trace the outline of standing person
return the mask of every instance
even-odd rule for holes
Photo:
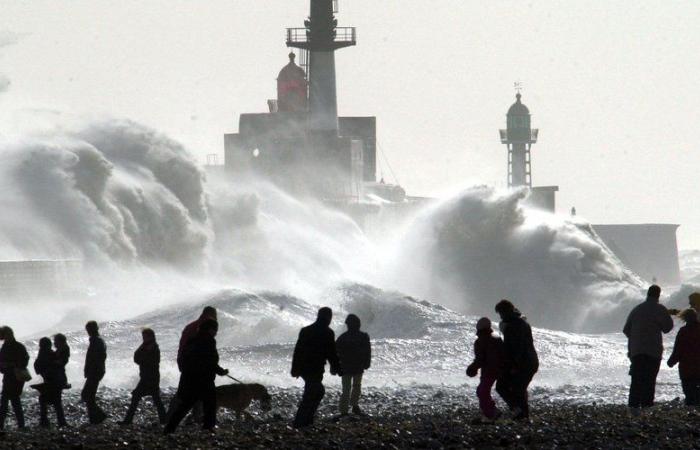
[[[24,415],[21,400],[21,396],[25,382],[28,381],[26,369],[29,363],[29,356],[24,345],[15,340],[13,331],[9,326],[5,326],[0,329],[0,340],[3,340],[3,344],[0,350],[0,371],[3,375],[2,386],[2,390],[0,396],[0,429],[3,431],[8,409],[8,403],[11,403],[14,411],[17,425],[20,429],[25,427]]]
[[[337,355],[343,372],[342,377],[342,392],[339,404],[339,408],[342,415],[348,414],[349,404],[351,405],[353,414],[364,414],[358,405],[361,394],[361,385],[364,371],[370,368],[371,360],[371,347],[370,338],[367,333],[360,331],[361,323],[359,317],[353,314],[349,314],[345,321],[348,330],[339,336],[336,342]]]
[[[679,331],[676,337],[672,353],[667,363],[670,368],[679,363],[679,373],[685,398],[685,404],[689,406],[700,406],[700,324],[698,320],[697,312],[693,309],[689,308],[680,313],[680,317],[686,324]]]
[[[476,376],[480,368],[481,372],[480,383],[477,389],[477,394],[481,411],[484,417],[489,421],[497,419],[500,414],[491,395],[492,388],[497,379],[502,375],[504,359],[504,345],[501,337],[494,337],[491,322],[488,318],[484,317],[477,321],[476,328],[477,339],[474,344],[474,361],[467,367],[466,374],[471,377]]]
[[[40,426],[49,428],[50,424],[48,417],[48,406],[50,405],[54,407],[59,428],[67,425],[65,419],[62,403],[62,391],[65,386],[65,373],[64,369],[52,348],[51,340],[47,337],[42,337],[39,341],[39,350],[38,355],[34,363],[34,371],[43,378],[43,384],[36,386],[39,391],[40,421]]]
[[[166,412],[160,396],[160,386],[159,388],[160,376],[159,368],[160,360],[160,352],[154,331],[149,328],[142,329],[142,343],[135,352],[133,357],[134,361],[139,367],[140,380],[133,392],[131,402],[124,419],[120,424],[125,425],[131,424],[139,403],[144,396],[151,396],[157,411],[160,423],[164,424],[166,420]]]
[[[656,378],[659,370],[663,352],[662,333],[667,333],[671,331],[674,325],[671,316],[666,308],[659,303],[661,288],[655,284],[649,287],[646,300],[637,306],[631,311],[623,328],[623,332],[628,339],[628,356],[631,361],[630,373],[631,381],[628,406],[632,415],[637,416],[641,413],[642,408],[651,407],[654,402]]]
[[[203,429],[213,431],[216,424],[216,396],[215,381],[216,375],[227,375],[229,371],[219,366],[219,358],[215,339],[218,329],[218,323],[212,319],[207,319],[200,324],[198,333],[186,346],[182,353],[182,372],[176,396],[179,400],[164,430],[165,434],[173,433],[182,420],[197,402],[202,402],[203,408]]]
[[[322,383],[326,360],[330,365],[330,371],[332,375],[342,375],[340,366],[336,351],[334,333],[329,327],[332,320],[332,310],[327,307],[319,308],[316,321],[301,330],[294,350],[291,373],[292,377],[296,378],[300,377],[305,381],[304,390],[293,425],[297,428],[308,426],[312,424],[317,409],[325,394],[325,389]]]
[[[69,361],[70,357],[70,348],[67,342],[66,336],[60,333],[59,333],[54,336],[55,357],[60,370],[59,377],[60,375],[61,388],[62,388],[58,395],[62,395],[62,389],[70,389],[67,378],[65,368]]]
[[[89,337],[89,345],[85,357],[84,376],[86,380],[81,395],[82,401],[86,403],[89,421],[92,424],[101,424],[108,416],[100,407],[97,403],[97,390],[100,382],[105,374],[105,363],[107,356],[105,343],[99,334],[99,329],[96,321],[90,321],[86,323],[85,329]]]
[[[497,381],[496,390],[510,408],[515,420],[529,420],[528,387],[539,367],[538,356],[534,346],[531,327],[510,301],[503,299],[494,307],[501,319],[500,325],[503,338],[505,360],[502,375]]]

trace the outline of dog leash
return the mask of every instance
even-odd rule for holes
[[[241,384],[245,384],[243,382],[232,376],[227,374],[226,376],[231,379]]]

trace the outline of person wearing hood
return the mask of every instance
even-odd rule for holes
[[[689,308],[680,313],[680,317],[686,324],[679,331],[676,337],[672,353],[667,362],[668,366],[672,367],[678,364],[680,377],[683,391],[685,396],[685,404],[689,406],[700,406],[700,344],[700,325],[695,309]]]
[[[34,371],[43,378],[44,383],[34,386],[39,392],[40,422],[40,426],[49,428],[50,424],[48,417],[48,405],[53,406],[56,414],[59,427],[63,427],[67,425],[65,418],[62,402],[62,391],[65,386],[65,372],[56,355],[56,352],[52,348],[52,341],[47,337],[42,337],[39,341],[39,351],[36,359],[34,363]]]
[[[494,307],[501,319],[500,326],[503,337],[505,359],[503,371],[496,384],[496,390],[510,408],[514,419],[519,420],[529,420],[528,387],[539,367],[538,355],[535,349],[530,325],[510,301],[503,299]]]
[[[700,313],[700,292],[693,292],[688,296],[689,304],[690,308],[695,309],[696,313]]]
[[[348,330],[339,336],[336,342],[336,349],[343,374],[341,378],[342,382],[342,392],[339,404],[340,414],[347,415],[351,404],[353,414],[362,414],[359,404],[361,393],[361,384],[364,371],[370,368],[371,360],[371,347],[370,338],[367,333],[360,331],[361,323],[359,317],[354,314],[349,314],[345,321]]]
[[[329,326],[332,320],[332,310],[327,307],[319,308],[316,321],[312,324],[301,329],[293,354],[291,376],[295,378],[301,377],[304,381],[304,391],[293,424],[295,428],[310,426],[313,422],[316,411],[326,393],[322,382],[327,360],[330,365],[330,371],[332,375],[343,375],[336,351],[334,332]]]
[[[202,428],[207,431],[214,431],[216,424],[216,393],[215,380],[217,375],[221,376],[228,375],[229,371],[219,365],[219,356],[216,346],[216,337],[218,330],[218,321],[211,319],[207,319],[200,324],[198,334],[189,341],[182,352],[181,375],[176,395],[179,401],[174,409],[164,430],[164,434],[170,434],[174,432],[179,424],[189,412],[196,403],[201,402],[203,406],[203,421]]]
[[[489,318],[483,317],[476,322],[477,338],[474,344],[474,361],[467,367],[466,374],[470,377],[475,377],[480,369],[481,371],[480,383],[476,391],[481,411],[486,420],[493,420],[499,417],[500,413],[497,408],[491,394],[492,387],[498,378],[502,375],[504,362],[504,345],[502,339],[492,335],[493,331]]]
[[[24,414],[21,402],[21,396],[25,382],[27,372],[26,370],[30,359],[25,346],[16,340],[12,329],[8,326],[0,327],[0,340],[3,340],[3,344],[0,350],[0,372],[3,376],[2,383],[2,390],[0,396],[0,430],[4,429],[5,422],[8,410],[8,404],[11,404],[14,411],[17,425],[18,428],[24,428],[25,424],[24,418]]]
[[[123,425],[128,425],[132,423],[138,405],[144,396],[151,396],[154,405],[157,411],[160,423],[164,425],[166,418],[166,412],[160,396],[160,352],[154,331],[150,328],[144,328],[141,333],[142,335],[142,343],[135,352],[133,357],[134,361],[139,367],[139,372],[140,378],[138,383],[132,394],[131,402],[125,417],[121,423]]]
[[[656,285],[651,285],[648,290],[646,300],[632,309],[623,328],[623,332],[628,339],[628,356],[631,362],[630,372],[631,378],[628,405],[633,416],[639,415],[643,408],[652,407],[654,402],[656,380],[660,366],[663,352],[662,334],[670,332],[674,325],[673,320],[666,307],[659,303],[661,288]]]

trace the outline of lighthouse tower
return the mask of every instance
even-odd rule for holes
[[[516,95],[516,101],[509,109],[507,115],[507,128],[499,130],[500,132],[501,143],[506,144],[508,151],[508,187],[516,187],[523,186],[532,187],[531,158],[531,145],[537,142],[538,129],[531,129],[531,116],[529,110],[521,101],[521,95],[518,91]]]

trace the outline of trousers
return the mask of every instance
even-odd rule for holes
[[[641,354],[631,357],[631,367],[630,369],[631,381],[628,406],[634,408],[653,406],[654,402],[656,378],[660,367],[661,359],[648,355]]]
[[[299,404],[297,412],[294,421],[294,426],[297,428],[308,426],[312,424],[314,420],[315,414],[325,394],[325,389],[322,383],[322,376],[320,377],[313,377],[303,378],[305,383],[302,398]]]
[[[350,375],[344,375],[341,377],[342,385],[342,391],[339,404],[339,407],[341,414],[347,414],[351,405],[354,408],[359,406],[359,401],[361,394],[361,389],[363,373]]]

